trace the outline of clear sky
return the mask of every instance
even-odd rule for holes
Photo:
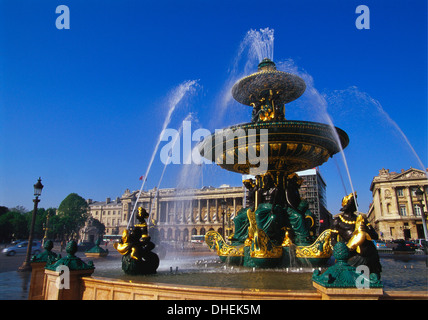
[[[69,193],[75,192],[85,198],[100,200],[121,196],[126,188],[137,190],[142,186],[139,177],[145,173],[168,111],[171,92],[185,81],[196,80],[198,85],[177,105],[168,128],[177,128],[189,112],[193,112],[192,126],[211,130],[250,120],[251,109],[232,101],[220,108],[232,78],[244,73],[242,65],[249,59],[238,51],[249,29],[274,29],[274,59],[280,66],[286,62],[313,82],[312,86],[324,99],[334,124],[348,133],[351,141],[345,152],[353,187],[357,191],[361,211],[367,212],[371,199],[370,182],[382,167],[398,172],[402,169],[427,167],[427,2],[412,0],[258,1],[188,0],[176,1],[100,1],[86,0],[60,1],[0,0],[0,205],[10,207],[20,205],[32,209],[33,185],[40,175],[44,186],[40,207],[57,207]],[[341,198],[352,190],[341,157],[337,155],[319,168],[327,184],[328,208],[334,215],[339,210]],[[316,100],[306,92],[300,99],[287,105],[286,118],[292,120],[318,120]],[[222,184],[240,185],[241,175],[221,170],[216,165],[204,165],[199,184],[218,186]],[[156,154],[144,189],[157,187],[164,165]],[[370,8],[370,29],[358,30],[355,24],[357,6],[363,4]],[[70,29],[57,30],[55,22],[60,15],[55,12],[58,5],[67,5],[70,10]],[[160,187],[176,187],[182,166],[169,165]],[[420,163],[392,122],[405,134],[420,159]]]

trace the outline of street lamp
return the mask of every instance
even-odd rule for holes
[[[47,239],[47,235],[49,230],[50,230],[49,225],[49,221],[51,214],[51,209],[49,209],[47,210],[46,219],[46,223],[43,223],[43,227],[44,235],[42,243],[42,245],[43,247]]]
[[[424,206],[423,202],[424,198],[424,191],[419,188],[417,188],[417,190],[415,192],[417,199],[421,206],[421,212],[423,228],[424,232],[425,240],[428,240],[428,235],[426,221],[426,216],[424,210]]]
[[[32,219],[30,229],[28,242],[27,249],[26,258],[24,262],[17,270],[23,272],[27,271],[31,271],[30,256],[31,258],[32,247],[34,228],[35,223],[38,204],[40,202],[39,197],[40,196],[42,192],[43,187],[40,176],[36,184],[34,184],[34,193],[35,199],[33,200],[34,204],[34,209],[32,215]]]
[[[223,198],[222,202],[221,200],[222,214],[222,234],[224,240],[225,238],[225,213],[227,212],[225,212],[227,204],[226,200]]]

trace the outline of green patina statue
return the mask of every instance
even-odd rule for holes
[[[45,241],[43,246],[45,250],[41,253],[32,257],[31,262],[45,262],[52,261],[61,257],[60,254],[58,257],[57,254],[51,251],[53,248],[53,242],[50,240],[46,240],[48,241]]]
[[[348,246],[343,242],[337,242],[333,249],[333,254],[337,262],[322,273],[318,270],[315,270],[312,277],[313,281],[327,288],[382,288],[383,286],[377,273],[363,274],[366,272],[368,273],[368,268],[362,272],[358,272],[356,267],[349,265],[348,260],[351,255]]]
[[[85,262],[75,255],[78,249],[77,242],[73,240],[67,244],[66,248],[67,256],[53,260],[48,261],[46,265],[45,269],[56,271],[59,266],[65,266],[69,268],[69,270],[82,270],[95,269],[92,261]]]
[[[88,257],[103,257],[107,256],[109,252],[108,249],[104,249],[100,247],[101,240],[102,239],[98,238],[95,243],[95,246],[85,251],[85,255]]]

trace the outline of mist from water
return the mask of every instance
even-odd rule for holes
[[[178,140],[179,142],[182,135],[183,128],[183,124],[187,121],[192,121],[194,117],[193,113],[189,113],[183,120],[177,132],[177,133],[173,139],[171,145],[171,152],[176,149],[175,148]],[[159,190],[164,175],[167,167],[170,162],[171,156],[172,155],[169,155],[167,160],[162,171],[160,178],[157,185],[157,190]],[[180,146],[180,141],[178,145]]]
[[[189,80],[182,83],[169,94],[168,105],[168,111],[163,123],[163,125],[150,160],[144,176],[143,177],[143,181],[131,214],[128,223],[127,227],[128,229],[133,218],[135,210],[138,204],[138,201],[141,195],[155,157],[159,148],[160,143],[165,131],[170,123],[172,115],[176,108],[186,95],[187,94],[194,93],[196,88],[198,84],[197,80]]]
[[[328,94],[328,100],[334,103],[338,103],[343,105],[346,101],[356,101],[361,108],[358,112],[363,114],[367,118],[376,117],[381,121],[382,125],[389,125],[393,130],[402,140],[417,162],[419,169],[425,172],[425,166],[408,138],[400,127],[385,110],[381,103],[376,99],[372,97],[367,93],[362,91],[357,86],[352,86],[343,90],[335,90]]]
[[[257,30],[250,29],[240,43],[232,65],[228,72],[228,76],[221,91],[218,106],[218,112],[217,117],[215,117],[213,125],[217,128],[221,125],[224,125],[225,121],[229,120],[233,121],[233,117],[235,114],[227,112],[234,104],[238,104],[232,97],[231,90],[234,84],[240,79],[256,71],[259,63],[265,58],[273,60],[274,42],[274,29],[265,28]],[[224,119],[225,114],[232,117],[231,119]],[[239,108],[243,108],[247,107],[239,104]]]
[[[302,97],[306,100],[307,105],[314,111],[316,116],[319,117],[319,121],[327,123],[331,128],[337,147],[339,148],[348,179],[352,192],[355,196],[355,192],[348,164],[342,145],[331,116],[328,111],[328,104],[326,98],[315,87],[313,77],[305,71],[298,68],[292,59],[281,61],[276,64],[278,70],[283,71],[297,75],[305,81],[306,85],[306,90]],[[347,192],[344,182],[343,184],[345,196]],[[358,212],[358,204],[355,197],[354,197],[357,210]],[[287,110],[286,112],[286,118],[287,116]]]

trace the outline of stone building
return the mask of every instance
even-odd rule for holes
[[[226,237],[230,234],[233,226],[232,220],[236,214],[242,207],[244,196],[244,187],[221,186],[220,188],[206,187],[199,189],[154,189],[142,192],[137,203],[139,191],[131,192],[128,188],[122,196],[113,201],[109,198],[102,202],[96,202],[88,200],[90,216],[102,222],[106,228],[106,235],[120,235],[127,226],[128,222],[135,207],[144,207],[151,215],[157,226],[162,240],[190,241],[192,235],[203,235],[210,230],[214,230],[222,234],[224,229]]]
[[[422,218],[422,210],[427,210],[427,193],[428,187],[427,172],[420,170],[411,168],[407,170],[402,170],[398,173],[389,171],[389,169],[383,169],[379,170],[379,175],[374,177],[371,183],[370,190],[372,191],[373,201],[369,209],[368,218],[382,239],[386,240],[399,239],[418,239],[425,238],[423,229]],[[424,192],[422,203],[417,200],[416,193],[418,188]]]

